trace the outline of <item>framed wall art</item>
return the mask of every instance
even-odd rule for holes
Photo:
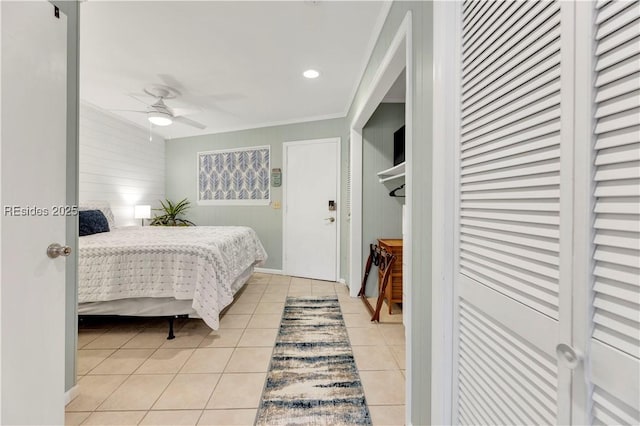
[[[197,152],[197,168],[198,178],[197,203],[201,205],[267,205],[270,201],[270,146],[258,146],[202,152]]]

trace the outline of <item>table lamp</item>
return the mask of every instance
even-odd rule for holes
[[[141,219],[142,226],[144,226],[144,219],[148,219],[151,218],[151,209],[150,205],[136,205],[134,215],[135,219]]]

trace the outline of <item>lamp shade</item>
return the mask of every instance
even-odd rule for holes
[[[151,209],[150,205],[137,205],[135,206],[134,217],[136,219],[147,219],[151,218]]]

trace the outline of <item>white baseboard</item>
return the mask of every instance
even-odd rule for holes
[[[279,275],[283,275],[283,271],[281,269],[261,268],[258,267],[254,268],[254,272],[262,273]],[[346,285],[346,281],[344,278],[340,278],[337,282]]]
[[[256,272],[270,274],[281,275],[283,274],[282,270],[273,269],[267,268],[254,268],[255,273]]]
[[[65,406],[67,405],[80,394],[80,389],[78,383],[69,390],[64,394],[64,402]]]

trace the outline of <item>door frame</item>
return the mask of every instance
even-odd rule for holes
[[[349,232],[349,287],[351,296],[356,297],[359,290],[362,268],[363,253],[362,248],[362,194],[363,186],[362,177],[363,169],[362,165],[363,129],[370,118],[402,71],[406,69],[405,106],[405,147],[406,157],[405,166],[406,204],[405,217],[405,240],[403,244],[403,256],[407,261],[406,274],[402,281],[410,284],[403,288],[407,300],[412,300],[412,232],[412,188],[413,114],[414,75],[413,64],[412,23],[412,13],[409,9],[403,19],[368,87],[364,92],[362,106],[355,114],[350,126],[351,214],[351,222]],[[403,308],[403,313],[406,317],[405,330],[406,342],[405,419],[411,420],[412,400],[420,401],[422,395],[413,394],[412,375],[412,326],[414,315],[409,302]]]
[[[2,328],[2,316],[1,289],[3,288],[2,283],[2,245],[0,240],[0,331]],[[1,369],[2,361],[2,339],[0,339],[0,419],[2,419],[2,367]],[[0,136],[2,133],[2,103],[0,100]],[[2,174],[0,169],[0,200],[2,200]],[[1,82],[2,80],[2,67],[0,67],[0,98],[1,100],[2,86]],[[2,215],[0,215],[0,237],[2,234]],[[2,21],[2,8],[0,4],[0,25]],[[2,44],[2,32],[0,29],[0,47]],[[0,164],[2,164],[2,153],[1,155],[2,149],[0,149]]]
[[[405,179],[407,191],[406,204],[406,212],[407,234],[410,235],[411,227],[411,154],[413,105],[412,101],[413,93],[412,47],[411,41],[412,13],[408,11],[390,45],[375,74],[371,85],[365,92],[363,105],[355,115],[350,125],[351,191],[351,224],[349,232],[350,240],[350,259],[349,278],[350,296],[356,297],[359,290],[362,267],[363,252],[362,247],[362,192],[363,188],[362,175],[362,163],[363,129],[385,96],[402,71],[406,69],[405,132],[406,172]],[[410,259],[410,242],[403,244],[404,256]]]
[[[457,330],[454,326],[454,318],[457,313],[454,304],[458,297],[455,278],[459,272],[459,263],[455,260],[459,250],[459,243],[456,237],[459,227],[459,200],[456,195],[459,188],[459,161],[460,135],[458,130],[461,122],[459,107],[461,80],[460,64],[462,39],[461,25],[462,7],[461,2],[433,2],[433,62],[434,72],[433,95],[433,109],[432,218],[432,296],[431,306],[432,365],[439,367],[432,372],[431,393],[431,424],[453,424],[456,420],[454,409],[457,398],[457,389],[454,385],[454,378],[457,373],[457,364],[454,360],[454,343],[457,338]]]
[[[81,3],[56,0],[51,0],[67,17],[68,30],[67,39],[67,153],[66,176],[67,192],[66,205],[71,206],[77,206],[79,198],[79,64],[80,57],[79,42],[79,18]],[[77,315],[77,292],[78,216],[68,216],[66,222],[66,243],[73,248],[73,254],[66,259],[65,324],[65,404],[67,404],[79,394],[79,387],[77,383],[77,364],[76,359],[78,330]]]
[[[301,140],[283,142],[283,169],[282,189],[283,201],[282,206],[283,210],[282,217],[282,273],[288,276],[288,268],[286,255],[287,245],[287,208],[287,182],[288,180],[287,165],[288,147],[293,146],[330,143],[336,143],[336,203],[337,201],[336,215],[336,283],[340,278],[340,262],[341,252],[340,248],[341,222],[341,193],[340,189],[341,185],[341,138],[338,137],[317,139]]]

